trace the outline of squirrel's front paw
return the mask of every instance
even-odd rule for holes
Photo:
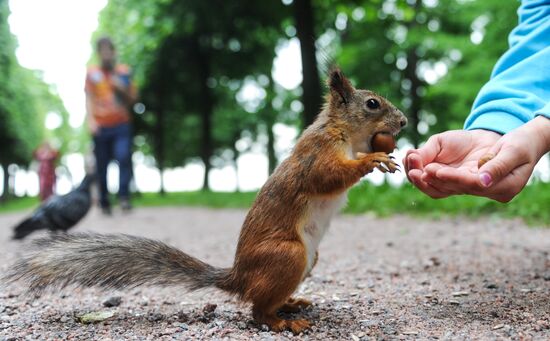
[[[369,173],[376,168],[377,169],[384,173],[388,172],[393,173],[396,171],[399,171],[399,165],[394,162],[394,157],[389,155],[384,152],[376,152],[367,154],[363,153],[357,153],[356,155],[358,159],[363,160],[367,168],[365,173]]]

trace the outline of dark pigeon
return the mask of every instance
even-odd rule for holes
[[[52,196],[34,211],[32,216],[24,220],[14,228],[14,232],[13,239],[23,239],[34,231],[42,229],[48,229],[54,232],[61,231],[65,232],[75,225],[86,215],[90,208],[91,202],[90,188],[95,178],[93,175],[86,175],[80,185],[72,191],[62,196]]]

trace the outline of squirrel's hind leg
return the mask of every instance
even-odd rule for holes
[[[278,310],[284,306],[288,302],[293,300],[290,297],[301,282],[303,277],[307,262],[305,249],[303,245],[300,241],[288,241],[280,243],[273,249],[281,251],[271,256],[271,262],[270,266],[263,269],[262,273],[255,281],[253,290],[249,290],[247,294],[249,299],[253,304],[252,312],[254,318],[257,322],[266,324],[274,331],[282,331],[288,329],[297,334],[310,327],[310,323],[304,319],[294,320],[285,320],[277,316]]]
[[[280,312],[289,313],[295,313],[311,305],[312,303],[311,301],[301,298],[297,298],[289,297],[285,303],[278,309]],[[314,261],[312,267],[308,273],[305,277],[309,277],[313,268],[314,268],[317,263],[318,259],[318,251],[316,251]]]
[[[296,298],[290,297],[278,310],[285,313],[294,313],[298,312],[302,309],[311,305],[312,303],[311,301],[301,298]]]

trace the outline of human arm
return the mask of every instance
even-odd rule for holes
[[[99,126],[93,116],[93,94],[92,94],[87,91],[86,94],[86,119],[85,119],[88,126],[88,128],[91,134],[94,135],[98,132],[99,128]]]
[[[118,77],[114,77],[112,84],[117,95],[124,100],[124,102],[128,105],[132,105],[137,99],[137,95],[135,89],[132,85],[125,85],[123,81]]]
[[[472,110],[465,122],[464,129],[468,130],[481,129],[493,131],[504,134],[524,124],[537,116],[542,115],[550,118],[550,79],[547,74],[550,69],[550,44],[548,38],[550,34],[550,3],[545,0],[523,0],[518,10],[519,23],[509,35],[509,49],[498,60],[492,72],[490,80],[481,88],[473,104]]]
[[[112,86],[118,97],[122,99],[127,106],[133,105],[137,100],[137,90],[132,78],[130,68],[125,65],[119,65],[115,74],[112,78],[111,82]]]

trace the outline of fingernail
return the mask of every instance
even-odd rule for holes
[[[492,178],[490,174],[486,172],[484,172],[480,174],[479,177],[481,184],[485,187],[489,187],[492,183]]]

